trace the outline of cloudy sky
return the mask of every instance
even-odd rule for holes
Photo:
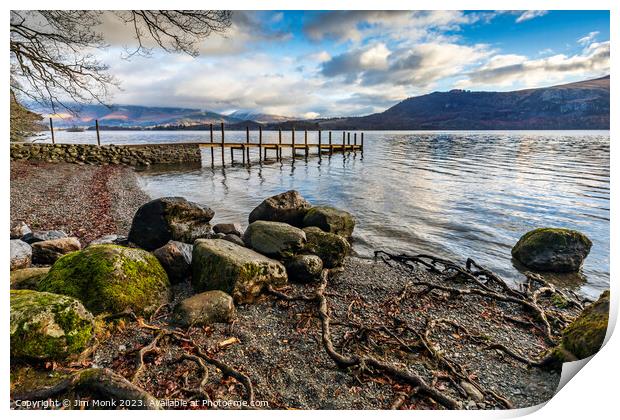
[[[115,93],[110,102],[121,104],[191,107],[227,113],[237,110],[250,110],[288,116],[315,117],[362,115],[383,110],[405,98],[440,90],[460,89],[481,90],[511,90],[574,81],[606,75],[609,71],[609,13],[605,11],[568,11],[472,12],[440,11],[428,12],[332,11],[322,12],[234,12],[232,26],[224,36],[214,35],[202,44],[198,58],[155,51],[150,58],[136,57],[126,61],[123,46],[133,42],[122,37],[129,32],[109,24],[106,29],[111,46],[98,54],[121,83],[122,90]]]

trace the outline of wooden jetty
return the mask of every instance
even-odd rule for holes
[[[263,138],[263,129],[259,126],[257,132],[252,132],[257,142],[251,142],[250,128],[246,126],[246,141],[226,142],[223,122],[220,127],[220,138],[218,142],[214,137],[214,131],[213,124],[210,124],[210,142],[198,142],[199,147],[210,149],[211,159],[211,165],[214,166],[216,149],[220,149],[221,163],[225,166],[225,149],[230,149],[230,163],[235,163],[235,152],[241,152],[241,164],[250,164],[250,149],[258,150],[258,163],[269,159],[268,150],[276,161],[281,161],[283,157],[282,150],[291,150],[291,159],[295,160],[299,156],[298,151],[302,151],[305,158],[314,153],[321,158],[324,153],[330,155],[334,153],[355,152],[359,151],[363,153],[364,143],[364,132],[359,133],[360,142],[358,143],[358,133],[353,133],[353,143],[351,143],[351,132],[342,131],[342,143],[333,142],[332,131],[328,131],[328,143],[323,143],[322,138],[322,130],[317,130],[318,143],[308,143],[308,130],[303,131],[303,142],[296,142],[296,132],[294,127],[290,131],[290,142],[283,142],[283,129],[278,129],[278,143],[264,143]]]

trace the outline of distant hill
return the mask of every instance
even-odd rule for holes
[[[97,118],[101,127],[112,129],[139,128],[204,130],[210,125],[224,122],[229,130],[243,129],[247,126],[254,130],[260,125],[267,129],[284,128],[315,129],[414,130],[475,130],[508,129],[609,129],[610,113],[610,76],[596,79],[549,87],[505,92],[492,92],[457,90],[446,92],[436,92],[406,99],[383,112],[365,116],[304,120],[252,111],[236,111],[228,115],[197,109],[169,107],[151,107],[131,105],[85,105],[77,118],[55,119],[54,123],[56,127],[83,126],[92,126]],[[48,114],[48,110],[32,107],[37,113]]]
[[[550,87],[506,92],[482,92],[459,90],[454,90],[447,92],[435,92],[421,96],[409,98],[382,112],[362,117],[330,119],[315,122],[323,129],[340,129],[433,130],[545,129],[609,129],[610,113],[610,76],[602,78]]]

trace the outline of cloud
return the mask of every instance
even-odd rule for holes
[[[530,86],[535,86],[541,83],[548,83],[565,80],[571,77],[580,77],[584,78],[599,76],[609,73],[610,65],[610,41],[598,43],[592,43],[581,52],[571,56],[559,54],[539,59],[529,59],[525,56],[515,55],[499,55],[494,57],[474,71],[469,73],[467,78],[459,80],[457,87],[464,88],[472,86],[499,86],[506,87],[515,85]]]
[[[515,22],[519,23],[539,17],[545,16],[548,12],[549,11],[541,10],[529,10],[521,13],[517,18]]]
[[[459,11],[344,11],[337,11],[321,12],[304,24],[303,31],[312,41],[333,40],[341,42],[348,41],[358,42],[370,36],[375,36],[379,35],[396,39],[406,39],[414,41],[428,35],[430,30],[439,30],[458,29],[460,25],[469,23],[474,19],[479,19],[477,15],[473,14],[469,17]]]
[[[595,31],[591,32],[587,35],[583,37],[578,39],[577,42],[578,43],[582,45],[588,45],[595,41],[596,37],[598,36],[600,32],[598,31]]]
[[[491,53],[485,45],[468,46],[451,43],[423,43],[410,48],[404,48],[391,53],[384,44],[377,44],[371,47],[358,49],[339,55],[324,63],[321,68],[321,73],[325,76],[329,77],[342,76],[347,83],[355,82],[367,86],[384,84],[401,85],[418,88],[426,87],[442,78],[459,74],[465,67],[476,63]]]

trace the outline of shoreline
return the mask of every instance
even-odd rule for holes
[[[546,339],[539,320],[518,304],[476,295],[463,295],[443,289],[448,286],[461,290],[476,285],[463,280],[454,280],[449,273],[432,273],[420,265],[409,268],[399,264],[348,256],[341,270],[334,270],[324,295],[331,323],[331,336],[337,351],[343,354],[365,354],[414,374],[464,409],[491,409],[524,408],[542,403],[554,396],[561,373],[535,367],[514,359],[501,350],[489,348],[488,343],[500,344],[531,360],[538,360],[553,347]],[[189,327],[182,333],[213,356],[250,378],[257,401],[267,401],[268,408],[327,409],[440,409],[446,407],[427,395],[368,366],[340,368],[324,348],[324,332],[315,299],[287,299],[282,296],[308,296],[318,292],[321,286],[290,283],[277,292],[266,292],[255,304],[237,306],[237,320],[232,324],[217,323],[204,327]],[[85,243],[107,234],[126,234],[137,207],[149,200],[131,167],[11,162],[11,220],[40,220],[37,229],[61,229]],[[187,280],[173,287],[174,300],[148,319],[120,319],[102,334],[88,361],[91,367],[107,368],[128,379],[136,373],[136,353],[152,344],[157,332],[174,325],[172,309],[177,303],[193,294],[191,284]],[[201,375],[194,362],[183,359],[187,351],[183,344],[171,339],[158,343],[159,350],[144,360],[143,372],[134,384],[159,399],[190,398],[189,384],[200,383]],[[210,365],[208,387],[211,399],[242,401],[246,392],[242,384],[222,376],[219,370]],[[30,385],[20,380],[22,369],[50,369],[12,361],[11,366],[16,373],[11,392],[28,392]],[[577,315],[576,308],[556,306],[552,297],[541,297],[539,303],[569,319]],[[70,367],[61,364],[53,370],[61,374]],[[511,293],[495,285],[497,293]],[[421,285],[416,282],[432,283],[437,288]],[[553,335],[558,336],[560,329],[553,325]]]

